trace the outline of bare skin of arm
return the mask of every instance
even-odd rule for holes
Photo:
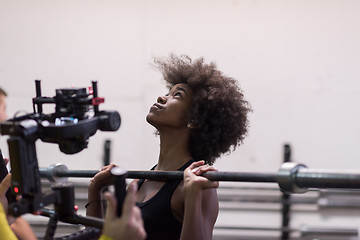
[[[184,207],[183,226],[181,236],[181,240],[207,240],[212,239],[212,231],[218,215],[218,202],[216,190],[218,186],[218,182],[213,182],[208,180],[200,175],[205,172],[215,170],[213,167],[205,165],[203,161],[199,161],[194,163],[184,171]]]
[[[215,169],[210,166],[204,165],[204,161],[201,161],[194,163],[184,171],[184,181],[175,192],[172,201],[172,207],[174,214],[183,224],[181,239],[186,240],[197,239],[195,240],[212,239],[212,231],[218,215],[218,202],[216,190],[218,186],[218,182],[213,182],[208,180],[200,175],[208,171],[214,171]],[[114,166],[113,164],[103,168],[90,182],[89,189],[88,202],[91,203],[87,208],[87,216],[103,217],[102,206],[99,200],[101,196],[100,193],[101,189],[111,184],[109,180],[111,178],[110,169]]]
[[[112,184],[111,179],[111,171],[110,173],[111,168],[115,167],[117,165],[113,164],[110,164],[110,165],[103,167],[90,181],[88,188],[88,204],[86,210],[86,215],[94,217],[103,218],[104,216],[103,212],[103,208],[101,198],[101,189]]]

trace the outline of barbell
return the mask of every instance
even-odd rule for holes
[[[207,172],[202,175],[212,181],[252,182],[273,183],[277,183],[282,191],[288,193],[304,193],[310,188],[335,188],[356,189],[360,189],[360,170],[317,169],[308,169],[305,165],[292,162],[287,162],[282,164],[278,172],[274,173],[242,172],[231,172],[213,171]],[[69,170],[63,163],[50,166],[49,168],[39,168],[40,177],[45,178],[52,182],[67,181],[67,177],[84,178],[90,178],[96,175],[99,171],[95,170]],[[127,171],[127,178],[134,179],[166,180],[183,179],[183,171]]]

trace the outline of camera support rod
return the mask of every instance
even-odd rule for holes
[[[335,188],[360,189],[360,170],[351,170],[309,169],[304,165],[291,162],[287,162],[282,164],[278,172],[276,173],[233,172],[218,172],[214,171],[204,173],[203,176],[213,181],[258,182],[277,183],[283,192],[292,193],[304,193],[310,188]],[[66,166],[58,164],[49,168],[39,168],[40,177],[49,179],[51,181],[62,181],[69,177],[90,178],[94,176],[98,171],[94,170],[68,170]],[[127,178],[136,179],[149,179],[153,180],[176,179],[183,179],[183,171],[127,171]]]

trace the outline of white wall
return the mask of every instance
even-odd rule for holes
[[[161,76],[149,66],[153,56],[165,56],[172,52],[189,55],[194,58],[203,56],[210,61],[215,61],[224,72],[238,79],[254,110],[251,119],[250,133],[243,146],[231,155],[220,160],[216,165],[219,169],[276,171],[282,159],[282,144],[286,142],[293,144],[294,160],[307,164],[312,167],[349,168],[360,167],[360,115],[357,107],[359,100],[360,26],[360,3],[356,1],[146,1],[11,1],[0,0],[0,73],[1,85],[9,91],[8,108],[11,115],[19,110],[32,111],[31,99],[35,94],[34,79],[42,79],[43,95],[53,96],[56,88],[89,86],[91,80],[99,80],[99,94],[107,99],[100,109],[114,109],[120,112],[123,122],[120,130],[116,133],[100,133],[90,139],[89,149],[75,156],[53,155],[58,146],[38,143],[39,161],[45,166],[60,160],[76,168],[98,168],[97,159],[101,157],[102,141],[108,137],[113,139],[113,161],[130,168],[148,168],[157,160],[157,139],[152,136],[153,131],[144,120],[149,107],[165,90],[160,80]],[[50,150],[53,158],[48,158]]]
[[[315,168],[360,168],[360,112],[358,108],[360,94],[360,2],[355,0],[319,0],[315,1],[293,0],[247,0],[241,1],[231,0],[185,0],[177,1],[155,0],[116,1],[76,0],[50,1],[46,0],[18,1],[0,0],[0,83],[8,92],[8,111],[11,116],[18,110],[32,111],[31,98],[35,96],[34,79],[42,79],[43,96],[54,96],[56,88],[89,86],[91,80],[98,80],[99,96],[104,96],[106,103],[99,108],[109,110],[118,110],[122,117],[121,129],[115,133],[98,132],[90,141],[89,148],[71,157],[59,152],[56,145],[37,143],[37,147],[40,166],[46,167],[53,163],[62,162],[72,169],[99,169],[101,162],[103,141],[108,138],[112,139],[112,160],[123,167],[130,169],[148,169],[157,161],[158,140],[153,134],[154,130],[145,121],[146,114],[157,96],[166,92],[161,82],[161,76],[149,66],[154,56],[166,56],[171,52],[188,55],[194,58],[202,56],[209,61],[215,61],[224,72],[238,80],[254,110],[250,117],[251,125],[249,135],[242,146],[233,153],[220,159],[215,165],[219,170],[244,171],[276,171],[282,161],[282,145],[289,142],[293,148],[293,160]],[[6,143],[3,136],[0,143],[4,150]]]

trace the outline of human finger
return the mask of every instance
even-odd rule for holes
[[[133,212],[136,222],[140,222],[138,223],[143,224],[143,221],[141,211],[139,207],[138,209],[138,207],[134,205],[133,208]]]
[[[192,172],[196,172],[199,167],[205,164],[205,161],[201,160],[202,161],[193,162],[190,166],[185,169],[185,173],[186,172],[190,170]]]
[[[208,165],[202,165],[204,166],[200,166],[192,170],[193,173],[199,176],[200,175],[201,175],[206,172],[211,171],[219,171],[212,166]]]
[[[132,182],[128,187],[125,199],[124,200],[123,207],[123,216],[126,217],[130,216],[132,212],[133,206],[135,205],[137,188],[137,184],[134,182]]]
[[[139,239],[145,239],[147,235],[145,230],[144,228],[144,224],[140,208],[134,205],[132,211],[133,216],[135,221],[133,222],[138,226],[139,232],[138,231]]]
[[[191,168],[191,170],[201,166],[205,164],[205,161],[203,160],[199,160],[201,161],[194,162],[188,167],[190,170]]]
[[[9,174],[11,173],[7,174],[5,178],[1,181],[0,186],[0,195],[4,195],[8,189],[11,185],[11,174]]]
[[[115,217],[117,206],[117,202],[115,197],[112,193],[108,192],[107,191],[104,195],[105,198],[108,202],[108,207],[106,215],[106,219],[107,219],[111,220],[115,218],[116,216]]]
[[[99,171],[101,172],[102,171],[110,170],[112,168],[116,166],[116,164],[112,163],[111,164],[101,167]]]
[[[111,174],[110,170],[114,167],[116,166],[116,165],[112,163],[112,164],[102,167],[99,171],[94,177],[90,179],[90,184],[91,186],[97,188],[95,189],[100,189],[106,186],[112,185]]]

